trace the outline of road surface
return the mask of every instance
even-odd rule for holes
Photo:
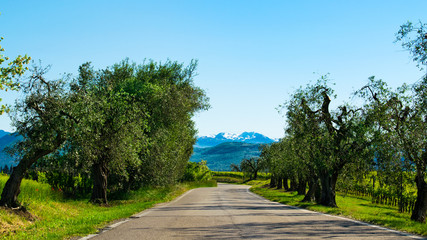
[[[204,188],[194,189],[172,202],[145,211],[125,221],[114,224],[98,235],[85,237],[92,240],[99,239],[219,239],[340,239],[413,239],[416,236],[406,235],[402,233],[364,224],[359,222],[296,208],[268,201],[248,191],[249,186],[239,185],[219,184],[217,188]]]

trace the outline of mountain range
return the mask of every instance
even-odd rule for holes
[[[272,139],[255,132],[245,132],[239,135],[226,133],[220,133],[216,135],[199,137],[193,149],[193,154],[189,160],[193,162],[198,162],[203,160],[207,161],[207,165],[211,170],[218,171],[229,171],[231,163],[239,165],[243,158],[259,157],[261,152],[259,147],[263,144],[270,144],[277,141],[276,139]]]
[[[4,150],[7,146],[10,146],[21,139],[22,139],[22,137],[2,130],[0,130],[0,168],[3,168],[6,164],[7,166],[16,165],[15,158],[14,158],[7,154]]]
[[[243,132],[241,135],[226,133],[223,132],[218,134],[210,136],[204,136],[198,137],[195,147],[203,148],[204,147],[213,147],[226,142],[236,142],[256,144],[268,144],[277,141],[276,139],[272,139],[263,135],[259,133],[253,132]]]

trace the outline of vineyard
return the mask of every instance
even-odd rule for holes
[[[372,203],[381,204],[398,207],[400,212],[406,212],[411,213],[414,208],[416,199],[416,186],[412,183],[408,181],[403,181],[399,184],[387,184],[381,180],[381,176],[375,171],[371,171],[361,178],[350,181],[347,179],[342,178],[337,181],[337,190],[345,195],[362,196],[368,196],[372,198]],[[414,179],[415,175],[414,173],[402,172],[402,180]]]

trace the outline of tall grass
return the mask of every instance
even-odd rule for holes
[[[61,201],[63,198],[62,192],[59,190],[55,190],[48,184],[40,183],[31,180],[23,179],[21,185],[22,190],[18,198],[20,202],[24,205],[35,203],[42,201]],[[0,174],[0,192],[2,192],[5,184],[9,177],[4,174]]]

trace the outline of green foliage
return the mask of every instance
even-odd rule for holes
[[[396,41],[401,43],[403,48],[409,50],[413,58],[413,61],[417,62],[419,68],[422,64],[427,64],[427,24],[420,22],[416,25],[409,21],[405,24],[401,25],[399,30],[396,35]]]
[[[265,159],[261,158],[252,158],[248,159],[243,159],[240,164],[240,169],[244,174],[249,176],[249,180],[256,180],[258,177],[258,173],[261,171],[265,170],[266,166],[266,163]]]
[[[202,161],[197,163],[195,162],[188,162],[183,176],[181,180],[182,181],[197,181],[195,182],[202,181],[208,181],[212,179],[212,175],[210,170],[209,169],[206,164],[206,161]]]
[[[399,176],[399,173],[406,172],[415,172],[415,183],[417,187],[417,199],[415,205],[408,208],[413,214],[412,219],[423,222],[426,218],[427,200],[427,185],[425,181],[425,175],[427,163],[426,151],[427,119],[427,113],[425,101],[425,97],[427,93],[427,77],[416,83],[411,87],[405,84],[395,90],[390,89],[384,81],[371,77],[368,84],[357,93],[366,100],[365,108],[369,119],[374,123],[375,128],[372,129],[372,134],[375,147],[378,167],[379,171],[385,172],[387,177],[392,179],[387,181],[391,189],[397,189],[401,192],[403,191],[398,186],[403,184],[403,178]],[[404,206],[411,198],[404,198],[403,195],[400,199],[401,211],[405,210]]]
[[[196,132],[192,118],[195,112],[208,109],[208,99],[202,90],[192,84],[197,62],[193,61],[186,67],[176,62],[156,63],[151,61],[140,66],[126,60],[105,69],[95,71],[88,62],[79,67],[79,75],[71,81],[69,76],[56,80],[47,80],[44,76],[48,68],[35,67],[22,90],[25,96],[16,106],[13,115],[13,122],[23,140],[14,146],[14,153],[22,159],[7,188],[1,201],[3,205],[18,205],[15,198],[19,193],[19,182],[25,174],[34,174],[38,171],[45,173],[46,180],[56,188],[62,190],[68,195],[84,195],[92,188],[91,202],[107,203],[107,193],[125,193],[139,188],[144,185],[158,185],[162,186],[174,184],[183,176],[188,161],[192,153]],[[34,169],[27,173],[30,166]]]
[[[292,190],[298,188],[300,194],[304,194],[307,182],[309,182],[308,201],[314,200],[328,206],[337,206],[335,200],[335,192],[336,182],[343,168],[347,165],[365,164],[366,159],[373,157],[368,147],[370,143],[368,137],[369,122],[367,122],[360,110],[355,107],[344,104],[339,106],[334,110],[330,110],[331,99],[334,95],[334,91],[330,86],[328,76],[322,76],[317,82],[298,89],[290,96],[290,100],[279,108],[287,110],[286,115],[287,120],[286,136],[277,144],[264,148],[262,155],[266,160],[273,175],[273,180],[278,182],[277,187],[281,188],[282,180],[291,179]],[[314,196],[316,189],[320,189],[320,194]]]
[[[298,182],[298,193],[304,193],[308,182],[308,191],[303,200],[309,202],[314,200],[324,205],[336,207],[335,196],[336,188],[348,193],[371,196],[373,202],[398,206],[400,212],[412,212],[411,219],[424,222],[426,218],[427,202],[427,186],[425,173],[427,168],[426,138],[427,134],[427,75],[412,85],[404,84],[395,90],[388,88],[386,82],[370,77],[368,84],[354,94],[365,100],[365,104],[359,107],[342,104],[335,110],[330,110],[331,97],[335,97],[327,76],[322,77],[314,84],[310,84],[295,91],[284,105],[279,106],[279,110],[286,110],[287,125],[285,137],[278,143],[264,147],[260,157],[265,159],[272,175],[270,186],[280,188],[283,182],[290,180],[292,190],[292,183]],[[411,23],[404,24],[396,35],[397,41],[401,41],[403,47],[410,51],[414,61],[419,65],[426,64],[427,54],[427,38],[426,25],[420,22],[416,27]],[[368,183],[364,180],[369,176],[373,183]],[[376,175],[369,175],[375,171]]]
[[[87,176],[83,176],[80,174],[75,175],[77,176],[68,175],[59,171],[51,171],[47,172],[38,172],[38,178],[37,182],[46,183],[53,187],[53,188],[63,192],[66,197],[71,197],[73,198],[85,196],[89,193],[92,187],[92,181]]]
[[[27,65],[32,58],[26,55],[22,57],[21,54],[13,60],[8,62],[6,67],[1,66],[2,64],[6,63],[9,59],[9,57],[3,55],[2,52],[5,52],[4,48],[0,45],[0,86],[0,90],[6,90],[4,91],[13,90],[18,90],[19,86],[20,86],[16,79],[24,74],[28,67],[25,67],[26,63]],[[0,116],[5,112],[9,112],[10,109],[4,105],[0,105]],[[0,37],[0,44],[3,38],[4,37]],[[0,97],[0,101],[2,100]]]
[[[342,174],[337,184],[337,190],[344,194],[344,196],[348,195],[356,196],[371,197],[372,203],[383,204],[398,207],[400,212],[412,212],[416,198],[416,187],[413,181],[415,176],[414,172],[407,172],[397,171],[394,175],[389,173],[385,173],[381,171],[372,171],[361,174],[355,174],[358,172],[353,169],[351,174],[346,173]]]

